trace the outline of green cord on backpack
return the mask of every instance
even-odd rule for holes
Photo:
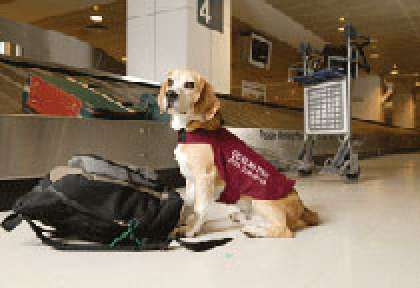
[[[120,236],[114,239],[110,245],[111,249],[116,247],[118,243],[122,242],[124,240],[128,239],[128,238],[133,240],[135,245],[135,249],[140,249],[142,246],[142,241],[138,239],[135,235],[135,232],[139,224],[137,220],[133,219],[128,222],[128,227],[127,231],[123,232]]]

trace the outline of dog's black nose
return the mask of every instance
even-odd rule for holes
[[[177,99],[179,95],[174,91],[171,90],[167,92],[166,95],[168,98],[173,99]]]
[[[166,94],[168,101],[169,107],[172,107],[175,101],[178,99],[179,95],[174,91],[168,91]]]

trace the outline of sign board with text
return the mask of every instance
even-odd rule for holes
[[[198,0],[197,11],[198,23],[207,27],[212,30],[215,30],[223,33],[224,13],[224,5],[223,0]]]
[[[243,80],[242,83],[242,97],[249,99],[265,102],[266,101],[267,91],[267,87],[266,85],[262,83],[254,82]]]

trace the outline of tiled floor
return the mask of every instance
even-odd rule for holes
[[[60,253],[40,245],[28,228],[23,226],[13,234],[0,233],[0,288],[41,287],[46,288],[107,287],[118,288],[141,287],[251,287],[256,288],[275,287],[281,288],[304,287],[314,288],[375,287],[420,287],[420,154],[398,155],[364,161],[360,184],[346,185],[335,176],[319,176],[298,181],[298,187],[306,204],[321,214],[323,225],[297,233],[296,239],[248,239],[242,236],[235,227],[219,232],[213,232],[206,236],[214,238],[224,235],[233,235],[236,239],[230,244],[207,253],[195,254],[181,249],[170,252],[136,253]],[[217,220],[207,230],[229,228],[230,222],[220,220],[227,211],[218,206],[212,216]]]

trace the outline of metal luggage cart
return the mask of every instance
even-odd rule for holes
[[[346,181],[358,181],[360,174],[360,167],[358,159],[358,154],[354,152],[352,145],[351,122],[351,96],[352,64],[357,72],[359,62],[358,58],[359,52],[354,45],[359,37],[365,41],[370,38],[358,36],[354,28],[350,25],[346,25],[345,31],[347,48],[347,57],[339,58],[332,56],[334,61],[343,61],[347,62],[347,70],[340,76],[331,72],[331,59],[328,59],[328,69],[324,70],[331,74],[326,79],[304,84],[304,144],[299,154],[299,163],[297,169],[300,175],[305,176],[311,175],[315,167],[313,156],[313,148],[316,140],[319,135],[330,135],[337,136],[340,142],[338,150],[333,158],[326,160],[322,171],[339,175],[345,178]],[[304,58],[303,65],[304,77],[316,75],[311,68],[308,45],[304,45],[300,48]]]

